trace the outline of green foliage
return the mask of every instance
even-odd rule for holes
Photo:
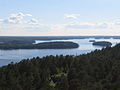
[[[64,56],[63,55],[57,56],[48,56],[41,58],[38,57],[30,59],[23,60],[18,63],[13,64],[13,63],[10,64],[6,66],[0,67],[0,90],[120,90],[120,45],[116,45],[116,46],[112,48],[110,47],[104,48],[101,50],[96,50],[90,53],[77,56],[68,56],[70,55]]]

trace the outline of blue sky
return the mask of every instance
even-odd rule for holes
[[[3,36],[13,36],[17,35],[22,36],[28,35],[26,36],[47,36],[47,35],[51,36],[60,35],[58,36],[67,35],[120,35],[120,0],[1,0],[0,3],[0,35]]]

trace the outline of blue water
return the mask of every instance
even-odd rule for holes
[[[81,54],[88,53],[96,49],[101,49],[104,47],[93,46],[91,41],[90,43],[89,40],[102,41],[110,41],[113,45],[111,46],[113,46],[118,43],[120,43],[120,39],[98,39],[90,38],[88,39],[77,39],[61,40],[50,40],[47,42],[54,41],[71,41],[75,42],[79,44],[79,48],[73,49],[25,49],[9,50],[0,50],[0,66],[6,65],[10,63],[11,62],[18,62],[23,59],[37,57],[37,56],[41,57],[49,55],[62,55],[60,54],[67,55],[77,55]],[[42,41],[36,40],[36,43],[46,42],[48,41]]]

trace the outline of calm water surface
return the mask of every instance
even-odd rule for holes
[[[113,45],[113,46],[118,43],[120,43],[120,39],[97,39],[91,38],[89,39],[78,39],[62,40],[56,40],[42,41],[36,40],[36,43],[48,42],[53,41],[71,41],[75,42],[79,44],[79,48],[75,49],[26,49],[10,50],[0,50],[0,66],[6,65],[10,63],[11,62],[17,62],[23,59],[37,57],[37,56],[41,57],[49,55],[62,55],[60,54],[67,55],[77,55],[81,54],[88,53],[96,49],[100,49],[103,47],[93,46],[91,41],[90,43],[89,40],[102,41],[110,41]]]

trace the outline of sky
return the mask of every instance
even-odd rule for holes
[[[0,0],[0,36],[84,36],[88,35],[89,36],[96,35],[119,36],[120,34],[120,0]]]

